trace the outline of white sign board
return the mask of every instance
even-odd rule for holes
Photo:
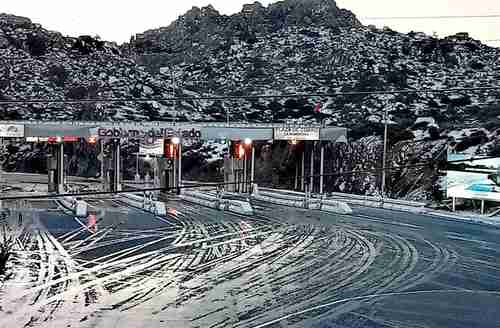
[[[274,139],[277,140],[319,140],[320,134],[320,128],[314,128],[298,126],[287,126],[285,127],[274,128]]]
[[[140,155],[163,155],[164,151],[164,139],[158,139],[151,143],[146,142],[142,142],[140,143],[139,152]]]
[[[24,131],[24,125],[14,124],[0,124],[0,137],[13,138],[23,138],[25,134]]]
[[[446,185],[447,197],[451,197],[469,199],[474,199],[500,202],[500,187],[495,180],[500,170],[500,158],[490,158],[471,161],[472,156],[467,154],[462,154],[448,154],[448,160],[457,167],[449,167],[446,178]]]

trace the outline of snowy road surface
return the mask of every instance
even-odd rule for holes
[[[25,214],[25,232],[21,235],[12,264],[15,270],[0,288],[0,327],[319,327],[500,327],[500,278],[500,229],[422,215],[373,209],[354,208],[354,215],[345,216],[288,208],[255,202],[256,216],[242,216],[219,212],[183,202],[171,202],[168,207],[176,209],[167,218],[154,217],[138,210],[121,208],[113,201],[90,201],[96,207],[117,208],[98,220],[95,227],[88,227],[87,222],[53,211],[40,211]]]

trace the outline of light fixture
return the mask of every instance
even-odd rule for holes
[[[178,137],[173,137],[171,140],[173,144],[177,145],[180,144],[180,138]]]
[[[244,140],[244,144],[248,146],[252,144],[252,139],[248,138],[247,138]]]

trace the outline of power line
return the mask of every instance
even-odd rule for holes
[[[372,20],[418,20],[441,19],[466,19],[489,18],[500,18],[500,14],[490,14],[488,15],[453,15],[431,16],[387,16],[361,17],[361,19]]]
[[[395,90],[373,91],[342,92],[332,93],[302,93],[292,94],[270,95],[226,96],[208,96],[186,97],[173,97],[151,98],[112,98],[90,99],[67,100],[57,99],[48,99],[0,100],[0,105],[31,104],[74,104],[97,103],[108,103],[127,102],[140,103],[156,101],[186,101],[190,100],[194,101],[205,100],[232,100],[244,99],[248,100],[269,99],[297,98],[326,97],[358,96],[369,95],[413,94],[418,93],[444,93],[500,90],[500,86],[492,86],[490,87],[449,88],[443,89],[417,89]]]

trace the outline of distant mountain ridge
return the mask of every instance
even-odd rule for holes
[[[344,9],[339,9],[334,0],[288,0],[276,2],[264,8],[258,1],[251,4],[244,5],[241,12],[231,15],[222,15],[211,5],[202,8],[194,7],[167,27],[146,31],[133,38],[131,44],[140,51],[158,51],[173,52],[185,50],[183,46],[189,43],[204,42],[210,37],[213,48],[237,38],[246,42],[254,42],[257,34],[276,32],[289,26],[319,26],[331,28],[349,27],[361,25],[354,14]]]

